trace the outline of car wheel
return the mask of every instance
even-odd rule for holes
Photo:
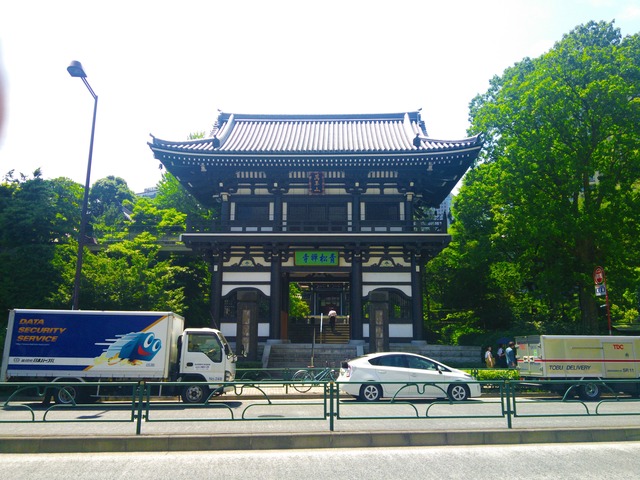
[[[189,385],[183,388],[182,395],[182,399],[184,403],[202,403],[206,400],[209,395],[209,390],[207,386],[203,385]]]
[[[470,395],[469,389],[467,385],[463,384],[451,384],[448,389],[448,395],[451,401],[463,401],[468,399]]]
[[[584,384],[580,386],[579,391],[579,395],[582,400],[591,401],[595,401],[599,399],[601,395],[601,389],[599,385],[594,383],[587,383],[589,384]]]
[[[370,383],[371,384],[365,384],[361,386],[359,398],[362,401],[372,402],[380,400],[382,396],[382,390],[379,385]]]

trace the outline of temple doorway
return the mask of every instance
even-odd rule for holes
[[[314,341],[318,343],[348,343],[350,339],[350,283],[345,279],[336,278],[319,281],[310,281],[306,278],[296,282],[293,277],[290,282],[295,282],[303,301],[308,307],[308,314],[303,318],[293,316],[289,318],[288,332],[289,340],[293,343],[310,343]],[[331,328],[328,314],[331,310],[335,310],[337,314],[335,328]]]

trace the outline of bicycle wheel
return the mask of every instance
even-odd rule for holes
[[[314,379],[313,375],[309,372],[305,370],[298,370],[292,377],[292,382],[305,382],[303,383],[293,383],[294,389],[301,393],[305,393],[309,391],[312,387],[311,383],[306,382],[312,382]]]

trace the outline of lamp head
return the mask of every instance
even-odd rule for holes
[[[68,71],[71,76],[74,77],[86,78],[86,74],[80,62],[73,60],[67,68]]]

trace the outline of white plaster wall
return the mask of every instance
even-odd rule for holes
[[[225,296],[233,290],[237,288],[255,287],[261,291],[267,296],[270,296],[270,284],[259,284],[261,283],[270,282],[270,272],[248,272],[223,272],[223,282],[222,295]],[[237,283],[233,285],[229,285],[229,282]],[[239,283],[245,284],[241,286]]]
[[[411,283],[411,277],[410,272],[364,272],[362,276],[363,283],[389,283],[400,282]]]
[[[407,338],[413,338],[413,324],[389,324],[389,335],[392,339],[400,337]],[[363,335],[366,339],[370,334],[369,323],[363,323]]]
[[[221,331],[225,337],[235,337],[237,333],[237,323],[226,322],[221,324]],[[268,337],[270,331],[270,327],[268,323],[258,323],[258,335],[261,337]]]
[[[379,272],[363,273],[363,296],[368,295],[371,291],[382,288],[391,288],[400,290],[408,296],[411,296],[411,276],[409,272],[391,272],[387,273]],[[400,284],[395,284],[399,282],[404,283],[404,285]]]

